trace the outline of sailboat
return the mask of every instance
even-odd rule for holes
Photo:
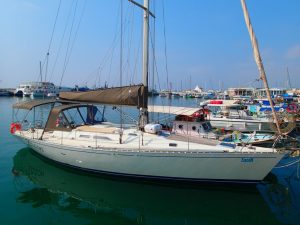
[[[149,10],[149,0],[144,0],[144,5],[136,4],[144,10],[143,77],[143,84],[131,86],[104,89],[85,92],[59,93],[59,100],[35,100],[28,102],[16,103],[13,107],[13,112],[21,110],[29,110],[28,116],[20,122],[11,123],[11,133],[25,143],[37,153],[60,164],[89,172],[142,179],[203,182],[240,183],[248,184],[260,182],[282,158],[286,154],[274,148],[255,147],[251,145],[240,146],[216,141],[212,142],[191,140],[188,135],[184,138],[171,134],[169,130],[163,130],[161,124],[152,124],[148,122],[148,52],[149,18],[152,14]],[[113,105],[116,110],[120,106],[127,106],[136,107],[139,115],[135,125],[127,127],[106,122],[102,111],[97,108],[98,104]],[[36,119],[37,108],[47,106],[51,108],[44,127]],[[77,121],[72,117],[72,113],[77,115]],[[33,122],[28,122],[30,117]]]

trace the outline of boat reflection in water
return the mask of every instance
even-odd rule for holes
[[[21,203],[31,204],[33,209],[51,205],[55,213],[62,212],[67,212],[76,218],[78,223],[82,219],[89,224],[210,224],[264,224],[280,224],[274,213],[280,213],[280,210],[274,210],[273,202],[268,201],[269,197],[276,198],[276,194],[281,198],[290,198],[290,193],[284,189],[277,189],[274,193],[273,188],[280,184],[265,185],[260,187],[260,192],[264,195],[263,199],[255,187],[234,189],[226,187],[216,189],[211,186],[202,187],[198,186],[189,187],[152,184],[122,181],[80,173],[56,165],[38,156],[28,148],[23,148],[15,155],[13,172],[18,186],[19,194],[17,201]],[[289,207],[294,207],[295,202]],[[269,208],[265,201],[270,204]],[[286,205],[279,205],[280,208]],[[299,212],[299,208],[294,209]]]
[[[290,157],[282,160],[282,165],[279,164],[277,169],[273,169],[271,175],[273,180],[266,184],[259,184],[257,187],[262,196],[269,206],[272,211],[276,216],[278,221],[284,224],[300,224],[300,161],[300,157]],[[284,166],[288,164],[288,167]]]

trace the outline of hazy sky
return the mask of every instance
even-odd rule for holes
[[[0,87],[14,87],[22,82],[40,80],[39,62],[42,61],[42,68],[43,79],[67,86],[82,85],[95,86],[103,86],[105,81],[111,86],[116,86],[120,84],[120,53],[121,33],[123,37],[123,55],[122,84],[141,83],[142,11],[126,0],[122,0],[123,10],[123,33],[121,29],[121,0],[62,0],[60,5],[60,0],[0,0]],[[151,2],[152,10],[156,16],[154,29],[152,18],[150,27],[151,39],[150,49],[152,53],[155,44],[156,64],[153,68],[151,53],[150,74],[155,67],[154,82],[157,89],[166,87],[167,79],[173,88],[188,88],[197,84],[202,87],[211,88],[245,86],[253,85],[260,86],[255,80],[258,76],[258,71],[253,58],[248,32],[246,28],[241,7],[240,0],[157,0]],[[249,12],[259,44],[266,72],[271,86],[286,87],[287,83],[287,67],[293,87],[300,87],[300,0],[247,0],[247,4]],[[57,18],[52,40],[51,40],[56,14]],[[48,67],[46,57],[49,47]]]

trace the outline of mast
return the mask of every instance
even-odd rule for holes
[[[143,84],[145,88],[146,91],[148,91],[148,74],[149,68],[148,70],[149,62],[149,0],[144,0],[144,12],[143,31]],[[148,115],[148,111],[147,107],[141,109],[141,127],[144,127],[149,121]]]
[[[146,92],[148,92],[148,74],[149,68],[148,70],[149,62],[149,15],[150,15],[155,18],[154,14],[152,14],[149,10],[149,1],[151,0],[144,0],[144,4],[142,5],[132,0],[127,0],[130,2],[136,5],[144,10],[143,17],[144,15],[143,24],[143,84],[145,88]],[[141,108],[140,128],[141,127],[142,128],[147,124],[149,119],[148,116],[148,110],[146,105],[145,107]]]
[[[41,61],[39,62],[40,74],[41,82],[43,82],[42,73],[42,68]]]
[[[144,8],[145,8],[144,12],[143,31],[143,85],[146,87],[148,87],[148,68],[149,62],[148,64],[149,58],[149,52],[148,54],[149,48],[149,0],[144,0]]]
[[[245,0],[241,0],[241,3],[247,28],[249,33],[252,45],[254,56],[255,61],[258,67],[259,72],[260,74],[260,78],[263,82],[264,86],[266,90],[267,97],[270,103],[271,108],[273,116],[277,129],[279,135],[281,135],[281,132],[279,122],[275,111],[273,102],[270,93],[268,83],[263,64],[260,54],[257,41],[249,16]]]

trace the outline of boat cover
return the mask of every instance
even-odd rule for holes
[[[20,102],[13,104],[13,108],[21,109],[30,110],[35,107],[47,104],[55,103],[57,101],[54,99],[40,99],[38,100],[32,100],[28,101]]]
[[[167,106],[157,106],[150,105],[148,106],[148,110],[149,112],[158,113],[162,113],[178,115],[183,115],[190,116],[201,109],[200,107],[198,108],[185,107]]]
[[[60,113],[66,110],[74,108],[85,107],[92,107],[88,105],[73,104],[70,104],[66,105],[62,105],[54,107],[51,111],[47,121],[46,123],[45,130],[46,131],[60,130],[69,131],[73,129],[69,126],[61,127],[57,127],[57,120],[59,119],[60,115]]]
[[[135,106],[145,108],[147,107],[148,96],[148,92],[147,88],[142,85],[134,85],[132,86],[118,87],[81,92],[61,92],[58,97],[63,100],[75,101],[79,102],[90,103],[95,103],[115,105],[120,105]]]

